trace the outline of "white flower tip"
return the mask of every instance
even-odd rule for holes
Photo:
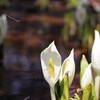
[[[7,18],[5,14],[2,14],[0,17],[0,27],[4,28],[1,30],[5,30],[6,31],[8,27],[7,20]]]
[[[2,19],[6,19],[6,15],[4,14],[1,15]]]
[[[74,48],[73,48],[70,53],[69,57],[72,57],[73,59],[74,55]]]
[[[55,41],[52,41],[48,47],[55,46]]]
[[[2,19],[3,23],[7,24],[7,19],[5,14],[2,14],[1,17],[1,21]]]
[[[53,42],[50,44],[55,45],[55,41],[51,41]]]
[[[85,57],[84,53],[82,56],[83,60]]]
[[[84,54],[82,56],[83,61],[84,60],[86,60],[86,58]]]
[[[95,32],[95,39],[99,39],[99,33],[96,29]]]
[[[86,61],[88,63],[86,58],[84,54],[82,56],[82,60]]]

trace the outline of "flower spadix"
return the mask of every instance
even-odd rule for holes
[[[43,74],[45,79],[48,83],[50,85],[51,95],[52,100],[55,100],[55,96],[54,87],[55,84],[58,80],[60,74],[61,64],[61,57],[53,41],[48,47],[41,52],[41,62]]]
[[[97,99],[98,100],[100,87],[100,46],[99,48],[100,42],[100,37],[99,32],[95,30],[95,38],[94,43],[92,49],[91,62],[92,60],[92,66],[94,73],[95,86],[95,90]]]
[[[2,43],[5,36],[6,35],[8,26],[7,21],[6,15],[2,14],[4,15],[1,15],[0,20],[0,45]]]
[[[63,63],[61,69],[60,80],[61,82],[67,72],[69,79],[69,86],[70,86],[73,80],[75,73],[75,68],[74,55],[74,49],[72,49],[69,56],[67,56],[69,57],[65,59]]]

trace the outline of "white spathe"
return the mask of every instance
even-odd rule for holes
[[[92,53],[91,58],[93,70],[99,75],[100,75],[100,46],[99,48],[100,44],[100,37],[99,32],[95,30],[95,38],[94,43],[92,49]]]
[[[70,54],[68,58],[65,59],[61,67],[61,63],[62,61],[61,56],[58,51],[54,43],[54,40],[47,48],[42,51],[40,56],[41,62],[42,67],[43,75],[45,79],[48,83],[50,86],[51,98],[52,100],[56,100],[54,87],[56,83],[58,80],[62,81],[62,80],[66,74],[67,73],[69,77],[69,86],[70,86],[73,80],[75,73],[75,69],[74,54],[74,50],[72,49]]]
[[[2,14],[4,15],[1,15],[0,20],[0,45],[2,43],[5,36],[6,35],[8,26],[7,21],[6,15]]]
[[[59,73],[60,73],[61,63],[61,57],[53,41],[48,47],[41,52],[41,62],[43,74],[45,79],[48,83],[50,86],[52,84],[53,85],[58,81]],[[48,71],[48,67],[49,65],[48,64],[51,57],[54,63],[54,66],[55,78],[51,76],[49,72]]]
[[[41,52],[41,57],[40,55],[41,61],[42,69],[45,80],[47,81],[50,86],[51,98],[52,100],[56,100],[54,88],[55,83],[58,81],[60,73],[61,65],[61,57],[54,43],[54,40],[48,47]],[[53,64],[53,68],[52,68],[54,72],[51,72],[55,75],[54,76],[53,78],[52,76],[48,69],[49,65],[49,61],[51,61],[51,64],[53,62],[52,66]]]
[[[63,78],[66,73],[68,74],[69,80],[69,86],[70,86],[73,80],[75,73],[75,68],[74,55],[74,49],[72,49],[69,56],[67,56],[69,57],[65,59],[63,63],[61,69],[60,80],[61,82]]]
[[[82,89],[84,89],[88,84],[92,84],[92,78],[93,80],[91,68],[91,64],[89,64],[87,68],[86,68],[82,78],[81,85]]]
[[[92,66],[94,73],[95,89],[96,95],[97,100],[98,100],[99,96],[100,84],[100,46],[99,48],[100,44],[100,36],[99,32],[95,30],[95,38],[94,43],[92,49],[92,53],[91,58]]]

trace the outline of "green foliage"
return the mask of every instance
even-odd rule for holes
[[[75,93],[73,98],[70,98],[70,100],[80,100],[80,98],[77,93]]]
[[[90,36],[92,35],[93,37],[92,33],[92,29],[93,31],[91,24],[91,19],[92,21],[91,16],[93,15],[88,15],[86,20],[84,24],[84,25],[83,29],[84,27],[82,37],[85,37],[83,38],[82,39],[82,45],[83,45],[89,42],[90,41],[88,41]]]
[[[81,89],[77,89],[77,93],[74,93],[74,96],[70,98],[69,91],[69,82],[68,75],[65,75],[61,82],[58,81],[55,86],[55,88],[56,100],[96,100],[96,97],[94,85],[93,81],[92,84],[90,84],[86,85],[84,89],[83,90]],[[87,68],[89,64],[88,63],[84,55],[83,54],[82,58],[80,66],[81,66],[80,75],[80,82],[81,84],[81,80],[86,68]],[[80,93],[80,97],[79,95]]]
[[[84,90],[83,88],[82,100],[96,100],[96,96],[95,92],[94,83],[92,81],[92,84],[87,84],[89,85],[85,86]],[[83,54],[80,66],[81,67],[80,72],[80,87],[82,83],[81,84],[82,77],[86,68],[88,67],[88,63],[85,56]]]
[[[41,5],[41,9],[45,9],[48,5],[48,0],[40,0]]]
[[[5,5],[9,5],[9,1],[7,0],[0,0],[0,6]]]
[[[67,0],[67,4],[73,7],[77,7],[78,3],[79,0]]]
[[[66,74],[61,82],[61,89],[60,89],[62,94],[61,97],[61,99],[59,100],[69,100],[69,80],[67,75]]]
[[[96,29],[100,34],[100,23],[98,24],[97,25]]]
[[[55,92],[57,100],[69,100],[70,96],[69,95],[69,80],[67,75],[66,74],[60,83],[59,80],[55,86]]]
[[[75,21],[73,11],[67,11],[69,12],[65,13],[64,18],[65,23],[68,23],[69,24]]]
[[[83,90],[82,100],[90,100],[90,98],[91,88],[92,88],[91,84],[88,84]]]
[[[70,35],[70,31],[72,28],[72,24],[75,23],[74,15],[72,11],[68,11],[64,16],[64,22],[65,22],[64,26],[62,30],[62,36],[64,41],[67,41],[68,40]]]
[[[82,100],[96,100],[96,96],[94,86],[93,82],[92,84],[88,84],[83,90]]]
[[[65,24],[62,30],[62,36],[64,41],[67,41],[69,38],[69,26],[66,24]]]

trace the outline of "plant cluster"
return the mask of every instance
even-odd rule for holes
[[[77,89],[77,93],[74,94],[74,97],[70,97],[69,90],[69,88],[74,78],[75,74],[75,68],[74,53],[74,49],[72,49],[69,56],[62,62],[61,56],[58,51],[54,43],[54,41],[45,49],[42,51],[40,56],[42,68],[43,74],[45,79],[48,83],[50,87],[51,99],[54,100],[98,100],[99,96],[100,84],[100,59],[99,61],[100,55],[100,48],[98,47],[100,43],[100,37],[99,32],[95,30],[95,38],[94,43],[92,47],[91,59],[91,63],[89,64],[85,57],[85,55],[82,56],[82,58],[80,66],[81,67],[80,74],[80,89]],[[78,95],[79,94],[81,95]]]

